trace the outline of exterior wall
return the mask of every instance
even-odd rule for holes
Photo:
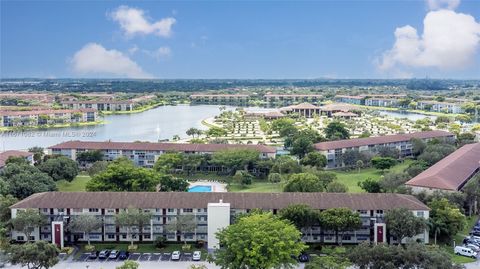
[[[51,124],[73,123],[86,122],[92,122],[97,120],[98,116],[98,112],[85,112],[77,111],[79,112],[55,113],[42,114],[22,115],[5,115],[1,116],[0,125],[2,127],[34,126],[40,125]],[[46,116],[47,118],[43,117]]]
[[[152,168],[159,156],[165,152],[162,151],[150,150],[129,150],[107,149],[101,150],[104,155],[104,160],[108,161],[112,161],[120,157],[126,157],[135,163],[135,165],[150,168]],[[78,153],[86,151],[87,150],[73,149],[51,149],[47,149],[49,154],[58,154],[63,155],[75,160]],[[275,158],[276,153],[260,153],[260,158],[264,159],[269,158]],[[188,152],[191,154],[211,154],[214,152]]]
[[[65,108],[74,109],[96,109],[100,111],[129,111],[133,110],[135,106],[134,104],[129,102],[121,103],[116,102],[114,103],[103,102],[95,103],[87,102],[89,103],[76,102],[74,103],[64,103],[61,105]]]
[[[205,104],[226,105],[232,105],[247,106],[249,101],[249,96],[245,96],[241,95],[242,96],[232,95],[191,95],[190,98],[192,104]]]
[[[264,97],[264,101],[270,106],[287,106],[302,103],[306,103],[304,102],[315,104],[319,104],[323,97],[324,96],[318,95],[265,95]]]
[[[365,99],[363,98],[359,98],[344,96],[336,96],[335,99],[335,101],[343,103],[346,103],[360,105],[365,105]]]
[[[398,100],[396,99],[387,99],[373,98],[369,98],[365,100],[365,105],[368,106],[390,107],[394,107],[398,106]]]
[[[459,114],[463,113],[463,109],[462,109],[460,104],[450,103],[437,102],[427,101],[419,101],[421,102],[417,102],[417,109],[425,110],[430,107],[429,111],[440,112]]]
[[[162,235],[169,241],[194,241],[201,240],[209,242],[209,250],[219,246],[214,234],[219,230],[231,224],[236,215],[249,212],[249,210],[231,208],[230,203],[209,203],[207,208],[167,208],[143,209],[153,214],[150,223],[144,226],[142,234],[128,235],[126,229],[115,224],[115,215],[121,209],[100,209],[96,208],[86,209],[57,209],[53,208],[39,209],[40,213],[46,215],[49,221],[45,226],[34,229],[34,240],[42,240],[53,241],[55,232],[52,228],[52,223],[63,223],[65,228],[75,216],[86,214],[96,216],[102,219],[104,223],[102,228],[90,234],[90,241],[95,242],[127,242],[131,240],[139,242],[149,242]],[[384,210],[358,210],[362,221],[362,226],[359,230],[344,232],[342,242],[349,244],[355,244],[363,242],[375,242],[376,226],[384,226]],[[167,224],[175,220],[176,215],[195,215],[196,225],[195,231],[182,236],[165,228]],[[341,238],[335,238],[335,231],[323,230],[315,225],[311,230],[302,230],[302,241],[316,243],[334,243]],[[64,231],[64,240],[71,243],[87,241],[87,237],[84,233],[77,231]],[[12,239],[18,241],[24,241],[23,233],[16,231],[12,231]],[[416,215],[428,219],[429,211],[411,211]],[[423,240],[428,244],[428,232],[427,231],[415,237]],[[17,209],[12,209],[12,218],[16,217]],[[269,209],[276,215],[278,209]]]

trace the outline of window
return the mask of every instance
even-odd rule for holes
[[[367,212],[367,211],[368,210],[358,210],[359,213],[363,215],[369,214]]]
[[[72,209],[72,212],[77,213],[82,213],[83,211],[83,209],[79,208],[76,208]]]
[[[113,234],[109,234],[107,235],[108,239],[115,239],[115,235]]]
[[[183,209],[183,212],[186,213],[192,213],[193,211],[193,209],[191,208],[187,208]]]
[[[24,241],[24,236],[17,236],[17,241]]]
[[[122,236],[122,239],[126,239],[127,237],[126,233],[125,235],[124,233]]]
[[[150,239],[151,238],[149,234],[145,234],[147,235],[144,235],[144,239]]]
[[[107,212],[110,213],[115,213],[115,209],[107,209]]]
[[[97,208],[89,208],[89,212],[99,212],[99,209]]]
[[[379,214],[383,214],[383,210],[376,210],[376,213]]]
[[[168,208],[168,213],[172,213],[176,211],[172,208]]]
[[[48,213],[48,208],[44,208],[41,210],[45,213]]]
[[[64,209],[63,208],[59,208],[61,209],[58,209],[58,213],[64,213]]]
[[[423,219],[424,215],[424,212],[422,211],[417,211],[416,215],[418,216],[416,217],[422,217]]]

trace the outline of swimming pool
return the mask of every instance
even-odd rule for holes
[[[188,192],[212,192],[212,187],[210,186],[200,185],[196,185],[198,186],[194,186],[190,188],[189,188]]]

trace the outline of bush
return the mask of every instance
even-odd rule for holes
[[[187,251],[191,249],[191,245],[185,244],[183,246],[182,244],[182,249],[183,251]]]
[[[281,175],[278,173],[270,173],[268,176],[268,181],[272,183],[279,183],[281,180]]]
[[[166,238],[162,236],[157,236],[153,243],[153,244],[156,248],[160,249],[165,247],[166,245]]]
[[[85,245],[84,249],[86,250],[84,251],[94,251],[96,249],[95,245]]]
[[[136,251],[138,249],[138,245],[129,245],[128,247],[128,251]]]
[[[62,253],[66,253],[68,255],[72,254],[74,250],[74,248],[72,247],[65,247],[61,249],[60,252]]]

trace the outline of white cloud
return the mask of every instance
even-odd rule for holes
[[[424,67],[443,69],[463,69],[471,65],[475,55],[478,51],[480,46],[480,25],[473,16],[445,9],[428,12],[423,23],[424,28],[421,36],[415,28],[409,25],[397,28],[395,31],[395,42],[392,48],[384,53],[377,61],[379,69],[385,71],[397,70],[400,68],[426,68]]]
[[[176,22],[175,18],[171,17],[167,17],[160,20],[154,22],[150,22],[150,20],[145,14],[144,10],[136,8],[132,8],[127,6],[122,5],[114,11],[109,14],[112,19],[120,24],[120,26],[127,36],[133,36],[137,34],[146,35],[150,34],[154,34],[163,37],[170,37],[172,33],[172,27]]]
[[[168,47],[161,47],[157,49],[152,51],[146,50],[144,50],[144,53],[158,60],[167,58],[171,56],[172,52],[170,48]]]
[[[139,50],[138,46],[136,45],[134,45],[134,46],[128,49],[129,54],[133,55],[134,54]]]
[[[85,75],[85,74],[102,75],[111,75],[132,78],[151,78],[151,75],[143,71],[139,65],[121,52],[113,49],[109,50],[105,49],[102,45],[95,43],[89,43],[76,52],[70,62],[73,70],[75,73]]]
[[[453,10],[457,8],[460,3],[460,0],[427,0],[428,9],[433,10],[448,9]]]

